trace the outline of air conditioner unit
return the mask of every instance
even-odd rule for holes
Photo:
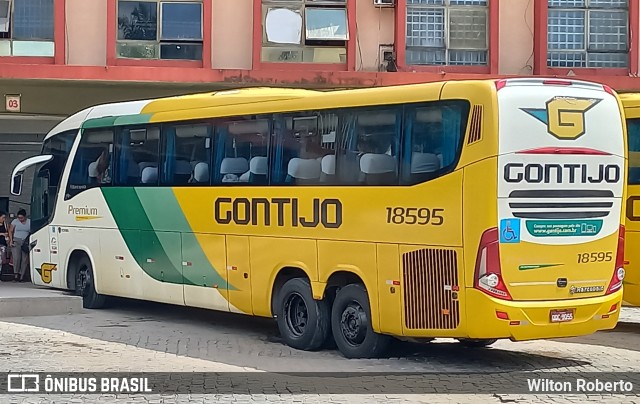
[[[375,7],[394,7],[395,5],[395,0],[373,0],[373,3]]]

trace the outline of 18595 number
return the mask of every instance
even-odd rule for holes
[[[582,253],[578,254],[577,258],[577,262],[580,263],[603,262],[607,262],[612,261],[613,257],[612,256],[612,252],[593,252],[589,253]]]
[[[393,207],[387,207],[387,223],[398,224],[405,224],[412,225],[416,224],[421,225],[425,225],[430,224],[438,227],[444,223],[444,218],[442,215],[444,209],[415,208]]]

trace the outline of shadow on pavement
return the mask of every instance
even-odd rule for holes
[[[388,358],[372,360],[346,360],[336,351],[330,349],[318,352],[302,352],[282,344],[274,319],[252,318],[242,315],[118,298],[111,300],[108,308],[70,316],[32,317],[7,319],[2,320],[57,330],[106,341],[126,344],[168,353],[276,372],[358,371],[461,372],[469,371],[506,372],[551,369],[588,365],[590,363],[563,357],[564,352],[552,352],[545,354],[528,353],[497,348],[477,349],[466,348],[454,342],[413,343],[397,341],[392,348]]]
[[[640,323],[618,323],[614,330],[601,331],[594,334],[580,337],[557,339],[553,341],[568,343],[581,343],[599,346],[616,348],[636,351],[640,352]]]

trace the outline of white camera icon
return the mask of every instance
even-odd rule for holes
[[[39,379],[39,374],[9,374],[7,377],[7,392],[40,392]]]

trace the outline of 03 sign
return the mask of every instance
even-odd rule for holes
[[[7,112],[20,112],[21,110],[21,96],[19,95],[6,95],[5,98],[5,108]]]

